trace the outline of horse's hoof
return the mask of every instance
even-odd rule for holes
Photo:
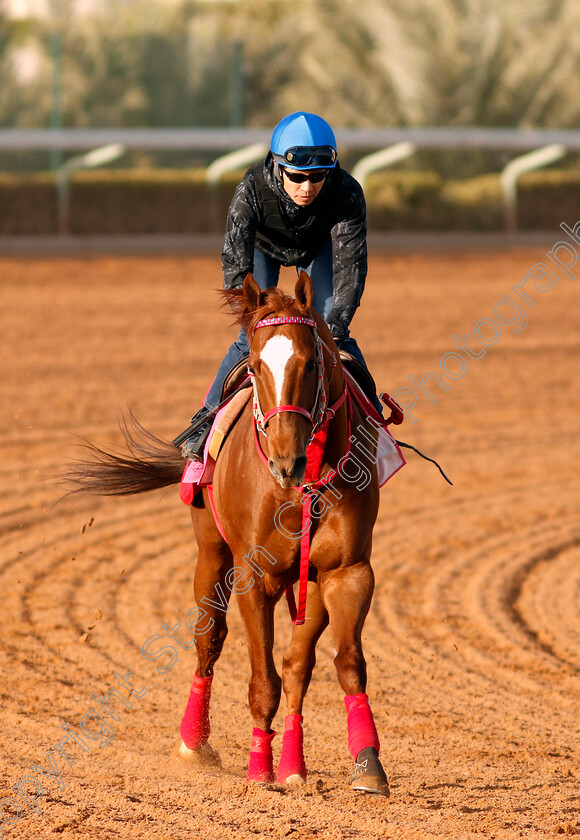
[[[276,778],[273,772],[266,769],[261,771],[248,771],[246,778],[246,782],[250,783],[265,784],[270,784],[276,782]]]
[[[386,797],[390,796],[390,792],[387,778],[380,761],[376,749],[372,747],[368,747],[361,751],[357,757],[355,768],[351,777],[351,786],[353,790]]]
[[[290,775],[284,780],[283,784],[293,787],[299,787],[305,784],[306,780],[303,776],[298,773],[295,773]]]
[[[206,766],[221,767],[221,761],[218,753],[207,743],[198,749],[194,750],[189,749],[182,740],[178,751],[179,757],[187,761],[191,761]]]

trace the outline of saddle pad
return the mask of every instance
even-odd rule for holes
[[[348,371],[344,370],[349,390],[367,419],[366,430],[367,435],[370,427],[372,437],[376,439],[376,455],[379,487],[381,487],[407,463],[400,448],[385,425],[385,421],[379,414],[372,402],[368,399],[354,378]]]
[[[377,457],[378,482],[380,488],[407,463],[398,445],[386,427],[381,427],[378,432]]]
[[[210,458],[215,462],[218,456],[225,438],[230,430],[233,426],[252,396],[252,388],[247,388],[235,394],[229,402],[218,412],[206,445],[207,452]]]
[[[195,494],[199,489],[212,483],[216,460],[226,436],[251,398],[252,389],[245,389],[233,395],[232,399],[217,413],[205,445],[203,462],[196,460],[191,460],[187,462],[182,476],[180,488],[180,499],[189,506],[193,501]]]

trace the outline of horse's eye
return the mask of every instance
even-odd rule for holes
[[[311,373],[315,370],[316,366],[316,362],[313,360],[309,360],[306,364],[305,368],[307,373]]]

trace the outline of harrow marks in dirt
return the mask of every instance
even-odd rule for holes
[[[185,424],[230,338],[227,319],[216,310],[217,259],[2,260],[6,349],[1,387],[7,408],[0,429],[0,561],[3,742],[0,797],[20,797],[21,817],[3,802],[4,837],[125,838],[362,838],[536,838],[580,832],[579,776],[580,642],[579,398],[571,386],[576,374],[579,332],[573,285],[563,281],[537,300],[525,332],[507,331],[436,403],[417,401],[417,424],[404,423],[399,435],[440,460],[455,482],[450,489],[433,468],[410,453],[408,465],[383,491],[373,550],[377,592],[364,631],[371,699],[393,794],[388,802],[358,797],[350,790],[344,707],[335,676],[331,636],[324,634],[305,711],[305,750],[310,773],[307,786],[287,793],[277,785],[255,788],[244,783],[251,724],[246,706],[248,663],[237,607],[230,608],[230,636],[215,674],[212,741],[223,767],[205,768],[177,761],[178,729],[194,665],[184,615],[194,606],[190,591],[196,557],[188,514],[174,490],[131,499],[87,500],[53,506],[61,490],[48,481],[74,453],[74,433],[104,443],[119,442],[115,413],[129,402],[145,426],[169,439]],[[507,254],[375,258],[354,330],[382,387],[390,391],[437,367],[452,338],[492,312],[494,305],[542,255],[526,250]],[[62,779],[31,768],[49,765],[47,753],[93,709],[105,724],[93,717],[89,752],[68,740],[70,762],[53,752]],[[290,622],[282,608],[277,617],[277,661],[289,637]],[[197,331],[182,302],[189,299],[203,317],[203,330]],[[110,701],[116,720],[98,702],[112,688],[120,693]],[[37,796],[26,776],[41,780],[43,797]],[[135,692],[117,684],[130,673]]]

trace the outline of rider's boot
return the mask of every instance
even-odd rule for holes
[[[204,451],[204,447],[211,428],[214,415],[206,406],[203,406],[191,419],[192,423],[206,419],[193,434],[186,439],[181,449],[181,454],[185,459],[203,461]]]

